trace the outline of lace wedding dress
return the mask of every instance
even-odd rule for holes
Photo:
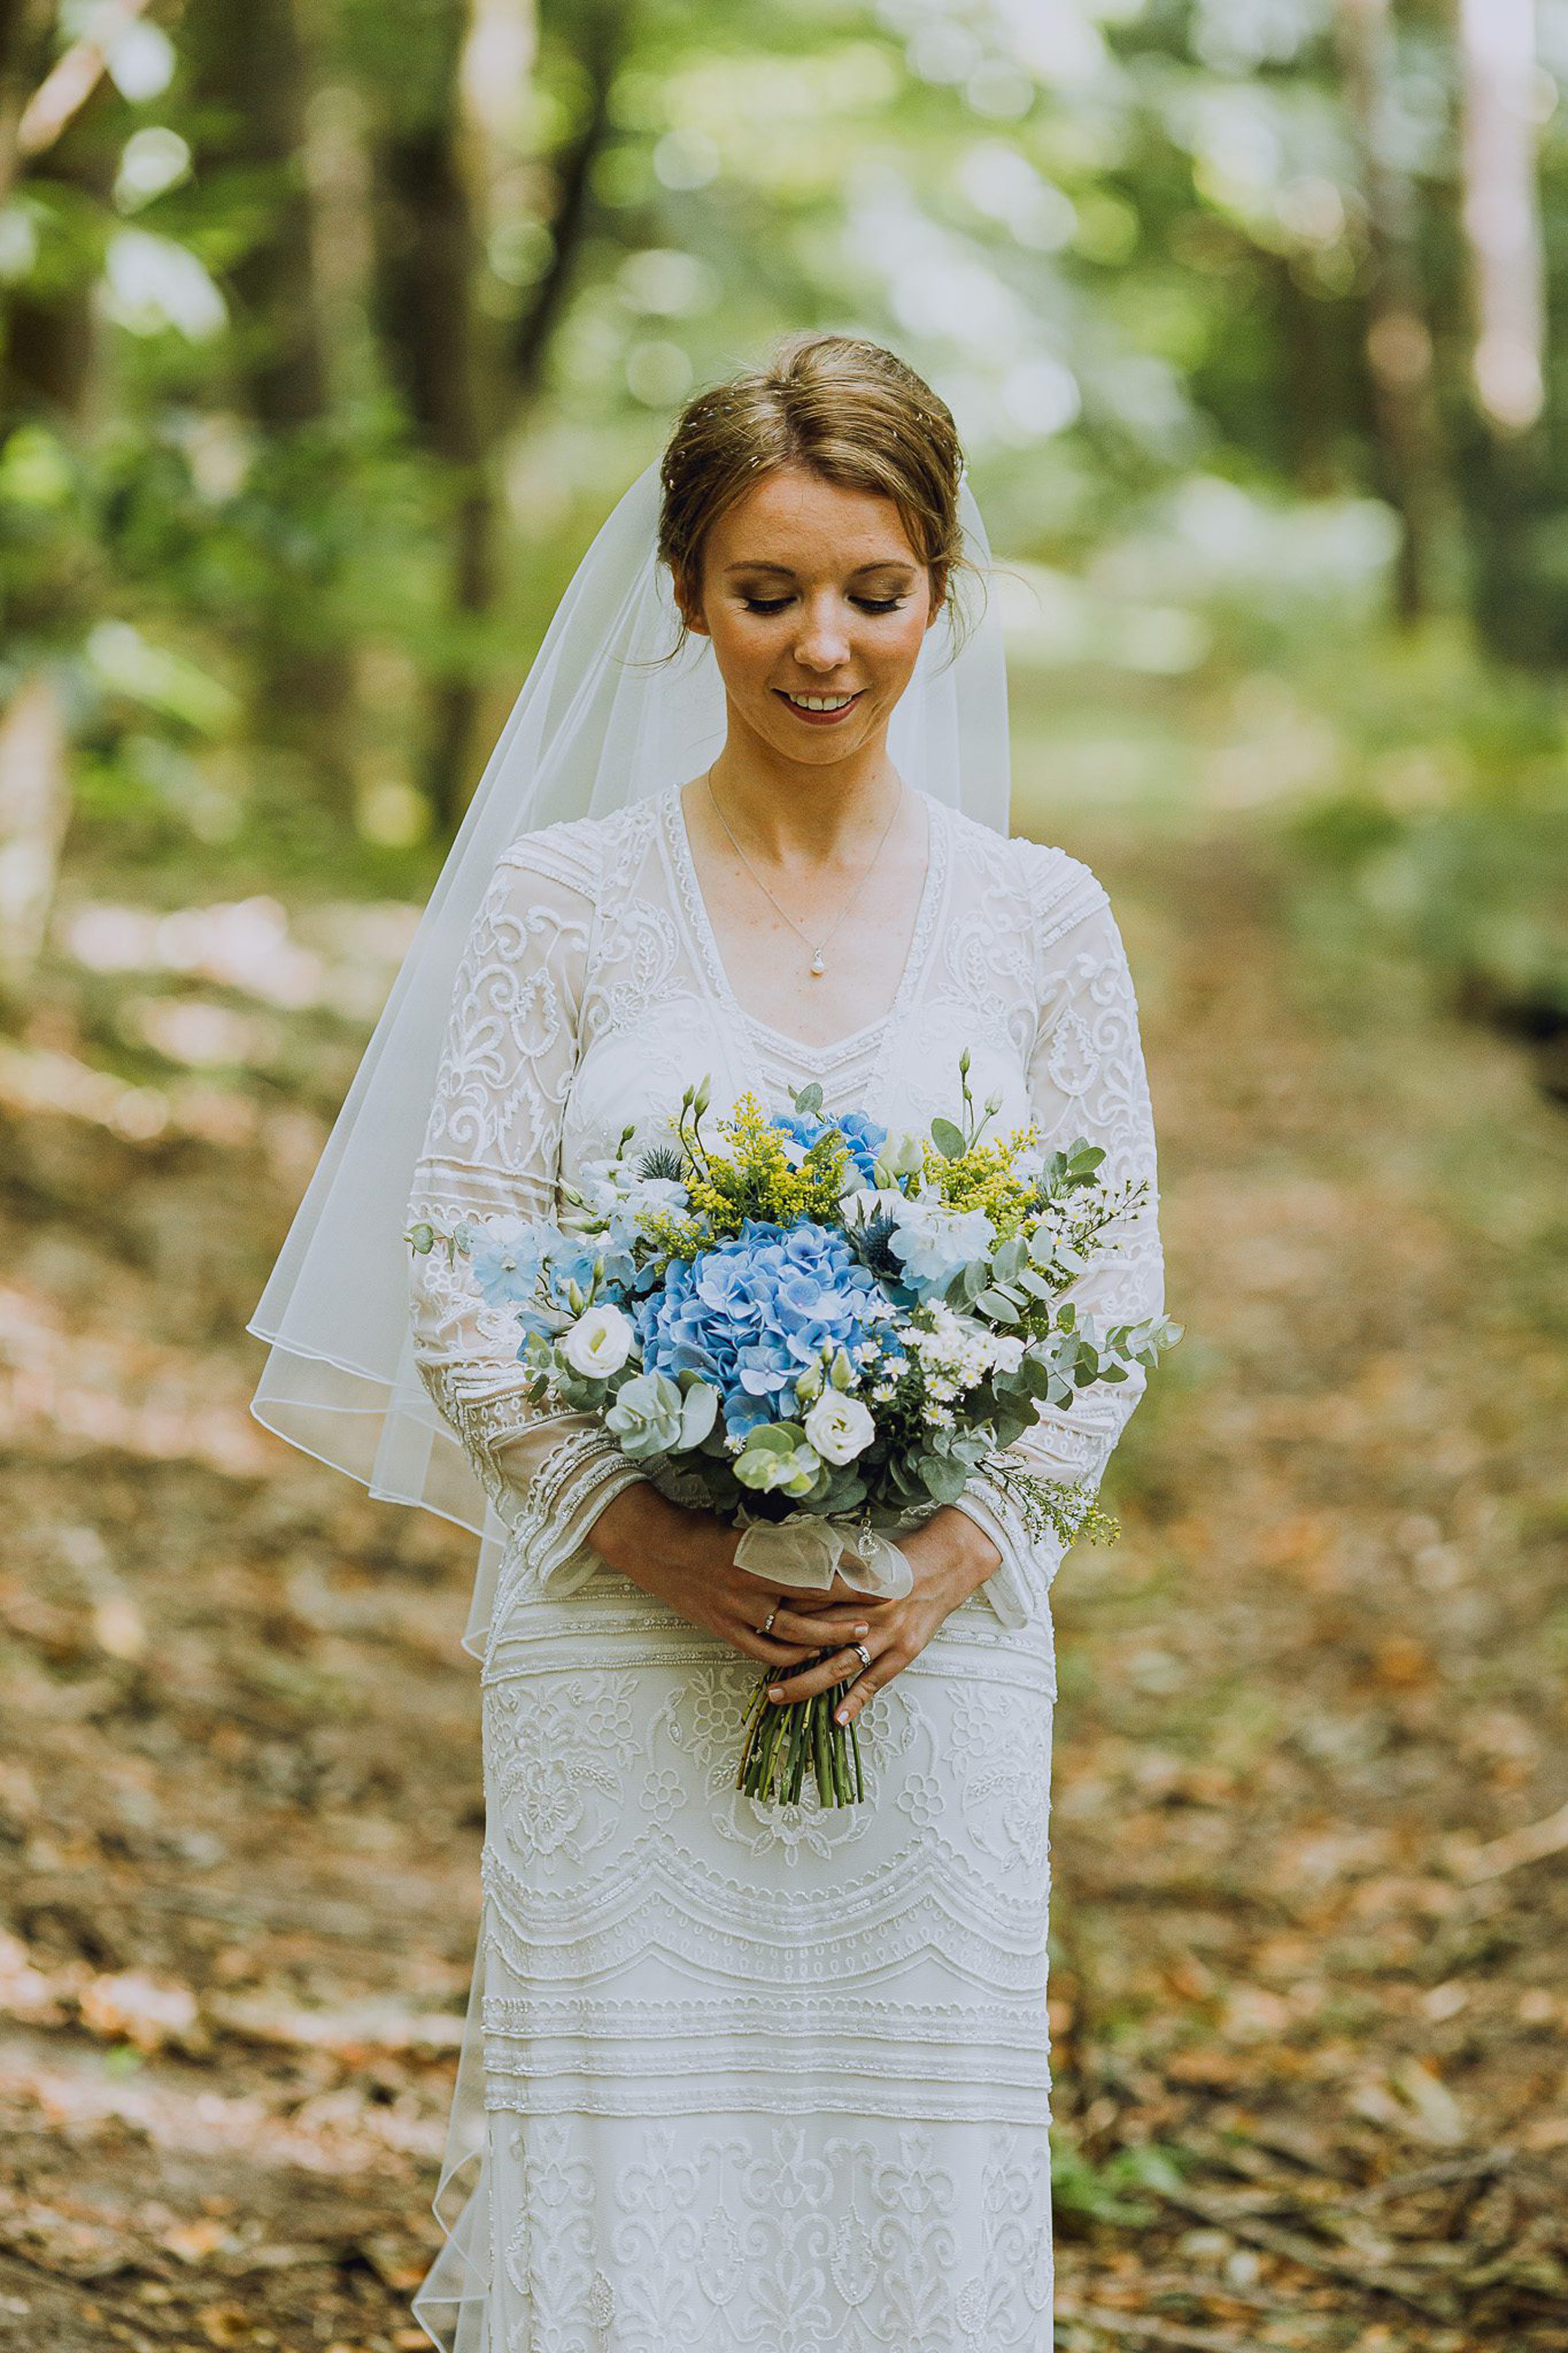
[[[977,1475],[961,1504],[995,1539],[1002,1564],[861,1717],[872,1803],[765,1809],[733,1790],[741,1716],[756,1666],[604,1566],[582,1540],[600,1508],[636,1475],[585,1416],[526,1405],[512,1334],[438,1249],[415,1262],[412,1314],[419,1368],[510,1531],[483,1641],[487,1843],[474,2012],[484,2095],[461,2217],[416,2307],[435,2337],[462,2353],[1042,2353],[1052,2339],[1047,2021],[1047,1836],[1054,1662],[1047,1594],[1060,1546],[1031,1541],[994,1482]],[[500,860],[465,953],[410,1219],[552,1209],[556,1179],[614,1150],[626,1124],[660,1125],[689,1082],[710,1072],[714,1119],[747,1087],[785,1110],[788,1085],[820,1082],[828,1111],[861,1106],[895,1130],[960,1113],[958,1056],[968,1046],[974,1099],[1001,1093],[1000,1132],[1034,1116],[1050,1145],[1085,1134],[1108,1150],[1108,1179],[1147,1178],[1146,1206],[1120,1253],[1084,1287],[1087,1308],[1115,1322],[1163,1310],[1152,1127],[1131,975],[1105,892],[1088,867],[1059,849],[1004,838],[928,796],[931,849],[920,913],[891,1008],[833,1047],[806,1049],[742,1009],[702,902],[678,787],[605,817],[556,825],[519,839]],[[1138,1374],[1043,1416],[1017,1451],[1048,1475],[1097,1482],[1144,1383]]]

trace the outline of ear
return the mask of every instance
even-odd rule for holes
[[[939,620],[945,607],[945,601],[951,566],[944,563],[939,563],[927,567],[931,592],[931,603],[926,628],[928,631]]]
[[[703,614],[699,598],[693,595],[689,582],[677,580],[673,585],[675,601],[684,626],[691,633],[707,636],[711,634]]]

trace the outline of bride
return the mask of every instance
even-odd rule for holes
[[[1151,1112],[1128,963],[1103,888],[1064,850],[1007,837],[1005,693],[994,617],[963,618],[985,548],[949,410],[912,370],[876,343],[817,334],[695,399],[585,558],[507,727],[252,1327],[274,1343],[255,1409],[272,1427],[389,1493],[451,1513],[486,1535],[469,1641],[482,1660],[487,1832],[473,2004],[439,2208],[451,2233],[415,2309],[451,2353],[995,2353],[1049,2345],[1052,2278],[1046,1996],[1054,1543],[1031,1537],[989,1474],[899,1540],[913,1572],[907,1596],[781,1590],[734,1565],[736,1533],[687,1498],[673,1463],[630,1464],[590,1417],[526,1402],[514,1331],[439,1248],[393,1271],[388,1241],[416,1221],[538,1214],[632,1125],[651,1138],[704,1074],[718,1117],[749,1087],[779,1110],[805,1083],[895,1129],[959,1115],[959,1056],[1004,1130],[1034,1118],[1048,1148],[1081,1134],[1106,1148],[1105,1180],[1149,1183],[1124,1249],[1081,1286],[1089,1312],[1113,1323],[1161,1313]],[[740,1722],[761,1661],[781,1702],[826,1688],[866,1732],[872,1803],[764,1807],[733,1788]],[[1040,1417],[1017,1451],[1044,1476],[1097,1482],[1144,1382],[1138,1372]]]

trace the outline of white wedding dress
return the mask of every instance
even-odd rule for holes
[[[733,1789],[742,1712],[757,1668],[599,1562],[582,1533],[633,1472],[585,1416],[529,1408],[511,1333],[438,1249],[414,1262],[412,1313],[419,1369],[511,1532],[482,1630],[487,1829],[483,1920],[447,2243],[416,2306],[437,2341],[469,2353],[1043,2353],[1053,2338],[1047,2027],[1047,1835],[1054,1666],[1048,1590],[1060,1546],[1030,1541],[1000,1490],[979,1475],[963,1503],[1002,1549],[1002,1565],[860,1718],[871,1803],[764,1809]],[[612,1151],[630,1121],[651,1133],[706,1071],[716,1117],[746,1088],[787,1110],[787,1085],[820,1082],[828,1112],[862,1106],[894,1130],[960,1113],[958,1056],[968,1046],[974,1099],[1003,1095],[997,1133],[1033,1116],[1051,1145],[1084,1134],[1108,1150],[1107,1178],[1148,1180],[1145,1208],[1118,1256],[1082,1287],[1087,1310],[1111,1322],[1163,1311],[1153,1136],[1132,985],[1107,896],[1089,868],[1059,849],[1004,838],[931,797],[929,871],[903,973],[891,1008],[833,1047],[808,1050],[743,1011],[722,965],[699,885],[677,786],[612,814],[525,835],[501,858],[465,954],[410,1219],[552,1209],[556,1179]],[[1144,1382],[1139,1374],[1045,1414],[1018,1451],[1049,1475],[1098,1481]]]

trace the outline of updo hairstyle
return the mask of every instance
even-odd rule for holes
[[[721,515],[769,471],[796,466],[837,485],[887,497],[895,502],[909,543],[929,571],[934,610],[952,605],[955,575],[973,568],[963,553],[958,491],[963,456],[951,410],[915,371],[883,345],[846,335],[806,332],[784,339],[763,369],[743,373],[694,396],[681,412],[662,460],[658,555],[668,565],[681,612],[700,607],[706,536]]]

